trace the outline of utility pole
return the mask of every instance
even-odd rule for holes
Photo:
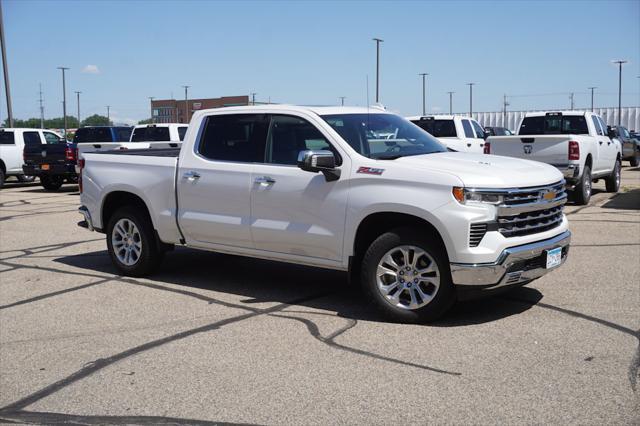
[[[594,109],[594,90],[598,87],[590,87],[588,88],[591,92],[591,110],[593,113]]]
[[[373,39],[376,43],[376,103],[379,103],[379,67],[380,47],[380,43],[384,41],[383,40],[378,38],[373,38]]]
[[[509,104],[507,101],[507,96],[505,93],[503,96],[503,126],[506,127],[507,117],[507,106],[509,106]]]
[[[446,93],[450,94],[449,95],[449,106],[450,106],[449,110],[451,115],[453,114],[452,105],[452,95],[456,92],[450,91]]]
[[[11,97],[10,92],[10,88],[8,67],[6,53],[5,39],[3,18],[2,11],[2,4],[0,0],[0,43],[3,66],[5,88],[7,108],[8,119],[8,123],[9,127],[13,127],[13,118]]]
[[[42,94],[42,86],[40,82],[39,87],[39,95],[40,115],[40,128],[44,128],[44,110]]]
[[[255,101],[256,103],[255,98],[257,93],[256,92],[252,92],[251,94],[252,100],[252,105],[255,106]]]
[[[108,105],[106,106],[107,110],[108,125],[110,125],[111,124],[110,119],[110,106]]]
[[[571,92],[569,97],[570,101],[570,109],[573,110],[574,110],[574,94],[575,93]]]
[[[477,83],[471,82],[469,83],[465,83],[469,86],[470,90],[469,95],[470,95],[469,102],[469,116],[472,117],[473,111],[473,103],[472,90],[473,86]]]
[[[618,126],[622,125],[621,124],[621,103],[622,81],[622,65],[628,62],[629,61],[623,60],[615,60],[611,62],[618,64],[619,68],[619,81],[618,102]]]
[[[422,116],[426,115],[426,76],[430,75],[427,73],[420,73],[419,76],[422,76]]]
[[[155,123],[155,120],[153,114],[153,103],[154,97],[152,96],[147,98],[150,100],[150,114],[151,112],[150,118],[152,123]]]
[[[65,71],[69,69],[68,67],[56,67],[62,71],[63,93],[63,114],[64,128],[64,132],[63,134],[66,141],[67,135],[67,123],[66,102],[66,88],[65,75]]]
[[[189,123],[189,119],[190,119],[189,115],[188,106],[188,88],[190,88],[190,86],[186,85],[181,86],[184,88],[185,92],[185,123]]]
[[[78,128],[80,128],[80,94],[83,93],[79,91],[75,91],[75,92],[77,96],[77,112]]]
[[[340,96],[339,98],[341,101],[341,106],[344,106],[344,101],[346,97],[344,96]]]

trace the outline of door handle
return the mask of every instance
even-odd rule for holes
[[[276,180],[268,176],[261,176],[263,177],[259,177],[255,178],[254,182],[257,184],[259,184],[262,186],[268,186],[273,184],[276,183]]]
[[[611,143],[612,142],[607,142],[607,145],[610,145]]]
[[[93,147],[99,149],[101,148],[101,145],[99,144],[93,144]]]
[[[599,141],[599,144],[601,145],[604,143],[601,141]]]
[[[471,143],[467,143],[467,147],[471,147]]]
[[[194,171],[190,171],[183,174],[183,178],[193,182],[201,177],[200,174]]]

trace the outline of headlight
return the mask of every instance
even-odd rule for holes
[[[453,187],[452,192],[455,199],[462,204],[471,203],[482,203],[496,205],[502,204],[504,198],[502,194],[487,192],[479,192],[459,187]]]

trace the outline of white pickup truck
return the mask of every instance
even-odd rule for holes
[[[43,143],[58,143],[64,139],[55,132],[44,129],[20,128],[0,128],[0,188],[2,187],[6,178],[10,176],[15,176],[21,182],[33,182],[36,177],[25,175],[23,171],[23,152],[25,144],[39,145]]]
[[[571,236],[563,209],[566,198],[562,174],[552,166],[536,162],[474,154],[450,152],[434,138],[402,117],[375,109],[348,107],[318,108],[275,105],[207,109],[194,113],[182,149],[151,149],[90,153],[80,160],[81,213],[85,218],[78,225],[104,233],[113,264],[125,275],[144,276],[160,265],[163,254],[175,245],[346,271],[352,280],[358,278],[373,304],[394,320],[409,322],[432,320],[442,315],[456,300],[494,289],[523,285],[560,266],[567,258]]]
[[[492,154],[540,161],[557,167],[563,174],[576,203],[580,205],[588,204],[591,196],[592,181],[601,178],[605,178],[606,190],[610,192],[617,192],[620,186],[621,170],[621,151],[620,144],[611,140],[608,134],[606,124],[600,116],[590,112],[566,111],[562,112],[545,112],[527,113],[521,122],[517,136],[499,136],[489,137],[486,144],[487,152]]]
[[[443,144],[447,146],[450,150],[462,152],[485,153],[485,141],[486,135],[483,128],[473,118],[449,115],[432,115],[430,116],[418,116],[408,117],[409,120],[438,139]]]

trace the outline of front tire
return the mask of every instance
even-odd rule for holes
[[[57,191],[62,186],[64,181],[62,177],[63,176],[54,175],[50,176],[40,176],[40,181],[42,186],[48,191]]]
[[[637,152],[630,160],[630,165],[633,167],[637,167],[640,163],[640,152]]]
[[[609,192],[614,192],[612,193],[618,192],[620,186],[621,176],[621,162],[617,159],[615,164],[614,169],[610,175],[605,179],[606,191]]]
[[[113,214],[108,223],[106,236],[108,250],[113,263],[124,275],[138,277],[149,275],[158,268],[163,256],[164,252],[159,249],[155,239],[154,228],[148,216],[140,213],[131,207],[122,207]]]
[[[421,323],[435,320],[443,315],[455,301],[455,295],[445,249],[438,239],[423,236],[414,229],[400,228],[382,234],[368,247],[361,264],[361,283],[365,293],[376,308],[388,318],[394,321],[406,323]]]
[[[585,165],[580,181],[575,187],[573,192],[573,197],[577,205],[586,205],[589,203],[591,195],[592,185],[591,170],[589,165]]]
[[[0,167],[0,187],[1,189],[4,185],[5,179],[6,179],[4,171]]]

